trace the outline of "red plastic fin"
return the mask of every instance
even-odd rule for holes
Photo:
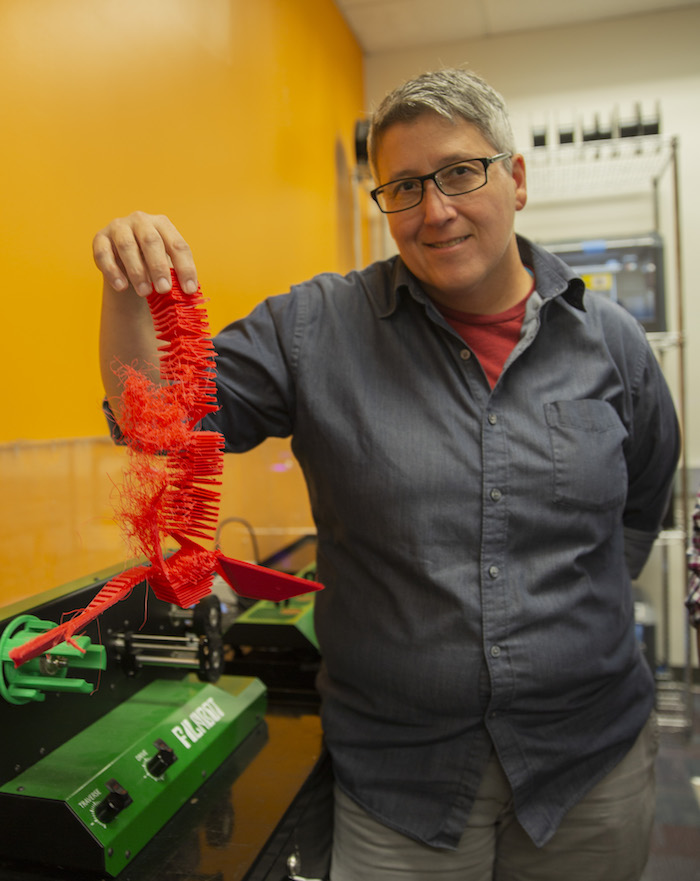
[[[256,565],[227,557],[216,551],[216,570],[227,582],[237,594],[245,597],[275,601],[279,601],[324,589],[323,584]]]

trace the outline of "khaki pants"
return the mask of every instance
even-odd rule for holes
[[[434,849],[409,839],[372,819],[336,787],[335,818],[331,881],[639,881],[646,864],[654,816],[655,792],[654,764],[659,738],[654,712],[631,750],[621,763],[568,812],[553,838],[543,848],[537,848],[519,825],[512,810],[510,787],[494,753],[484,776],[464,834],[456,852]]]

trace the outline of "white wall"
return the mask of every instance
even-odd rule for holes
[[[626,115],[640,101],[645,110],[660,109],[662,135],[679,136],[682,278],[684,288],[686,391],[686,455],[693,489],[700,470],[700,410],[697,378],[700,374],[700,298],[695,289],[695,259],[700,231],[700,7],[632,17],[598,24],[549,29],[367,56],[365,69],[368,112],[373,109],[386,92],[408,77],[444,66],[466,66],[481,74],[503,94],[509,106],[519,148],[525,152],[531,148],[531,126],[544,121],[550,124],[570,116],[590,120],[596,111],[605,122],[616,111]],[[622,206],[611,204],[599,209],[600,235],[652,229],[648,205]],[[563,231],[559,238],[591,234],[590,210],[582,205],[580,209],[563,209],[557,218]],[[542,231],[537,215],[541,206],[534,205],[518,216],[517,229],[533,236]],[[685,637],[681,614],[673,622],[671,662],[683,661]],[[673,607],[681,606],[684,572],[678,567],[675,573]],[[672,226],[666,213],[661,228],[673,251],[674,243]],[[653,560],[649,568],[650,590],[659,589]]]

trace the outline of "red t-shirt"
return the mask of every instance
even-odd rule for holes
[[[448,322],[458,333],[476,356],[486,375],[492,389],[495,385],[506,361],[519,339],[528,299],[534,288],[534,282],[533,287],[525,298],[506,311],[496,314],[474,314],[459,311],[437,304],[438,308]]]

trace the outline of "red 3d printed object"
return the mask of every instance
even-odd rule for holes
[[[73,617],[9,652],[16,667],[65,641],[79,648],[72,638],[107,608],[126,596],[136,584],[146,580],[159,599],[184,607],[192,606],[209,593],[217,571],[238,595],[278,601],[323,588],[321,584],[223,556],[219,550],[208,550],[194,539],[212,539],[218,518],[224,442],[221,433],[195,430],[202,417],[216,410],[215,361],[201,289],[194,295],[184,295],[172,271],[173,288],[166,294],[153,293],[147,298],[162,352],[160,366],[162,384],[156,384],[130,365],[121,368],[122,388],[120,426],[128,449],[129,461],[117,515],[133,548],[150,562],[130,569],[108,581],[86,608]],[[162,552],[164,538],[174,538],[180,548],[168,558]]]

